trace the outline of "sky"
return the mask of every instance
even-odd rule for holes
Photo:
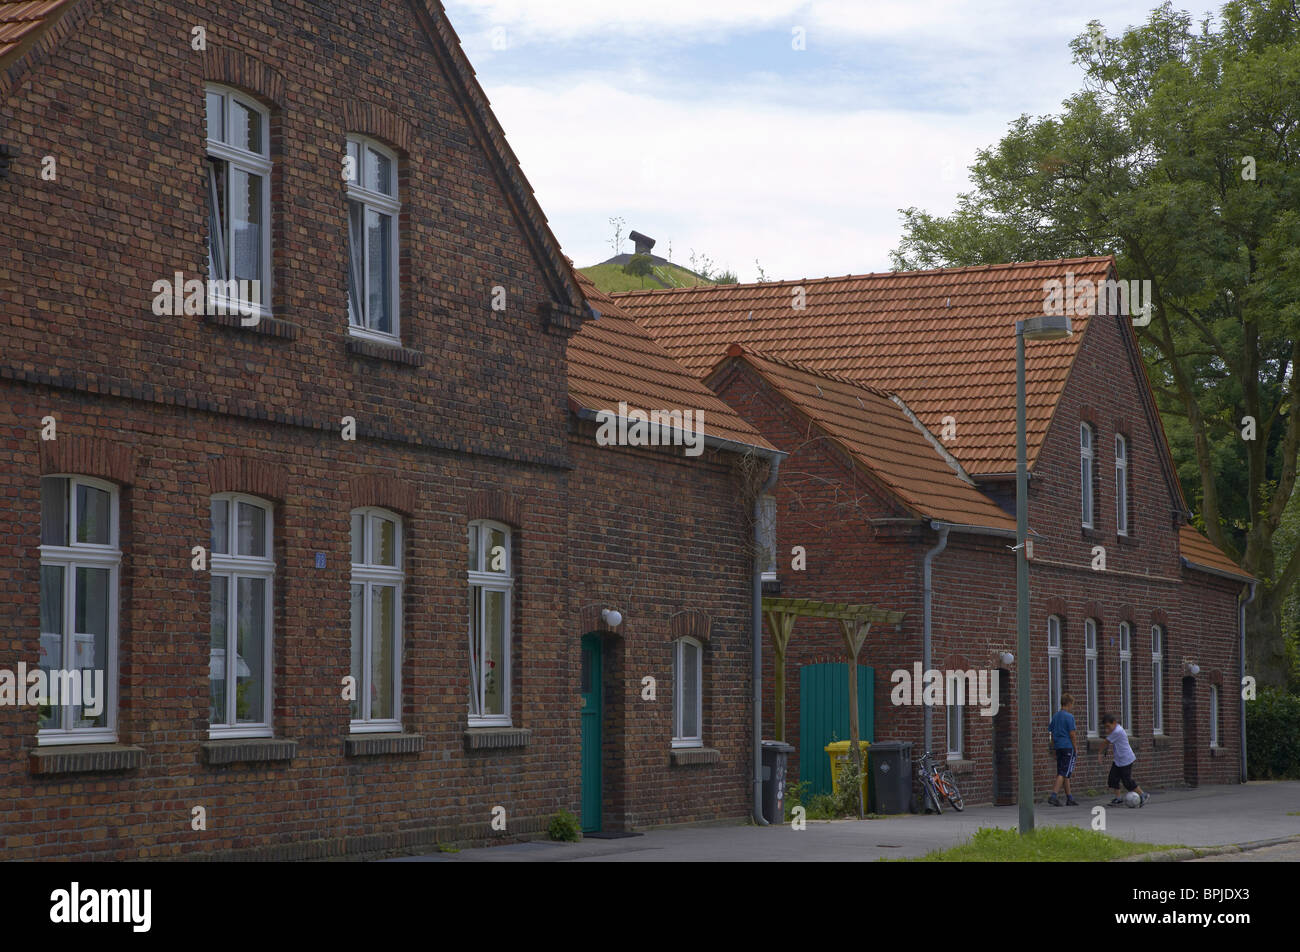
[[[740,280],[806,278],[887,270],[902,233],[900,209],[912,206],[941,215],[952,211],[978,149],[996,144],[1016,116],[1054,114],[1083,81],[1068,44],[1096,19],[1111,37],[1146,20],[1158,0],[1095,0],[1085,7],[1049,0],[444,0],[449,16],[561,245],[580,268],[614,255],[612,217],[657,240],[654,252],[689,266],[692,252],[738,274]],[[1199,17],[1213,7],[1179,3]]]

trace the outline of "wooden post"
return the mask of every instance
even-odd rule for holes
[[[797,615],[781,611],[768,611],[765,616],[771,634],[774,651],[774,735],[776,740],[785,742],[785,704],[786,686],[785,681],[786,667],[785,660],[787,647]],[[756,672],[755,677],[761,677],[761,672]]]
[[[860,729],[858,707],[858,690],[857,659],[870,627],[870,623],[864,624],[854,620],[840,619],[840,625],[849,660],[848,680],[850,715],[850,738],[849,757],[861,767],[860,742]],[[865,809],[859,787],[859,816],[863,816]]]

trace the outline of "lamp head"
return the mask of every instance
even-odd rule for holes
[[[1066,338],[1072,335],[1072,323],[1069,315],[1044,315],[1016,322],[1017,332],[1027,340],[1053,340]]]
[[[602,617],[606,624],[612,628],[616,628],[621,624],[623,617],[621,613],[616,610],[608,609],[602,610]]]

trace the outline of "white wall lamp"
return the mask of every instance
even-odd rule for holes
[[[1014,663],[1015,657],[1013,653],[1009,651],[1003,651],[997,655],[997,660],[1004,666],[1010,667]]]
[[[1193,677],[1199,675],[1200,671],[1199,665],[1189,659],[1184,659],[1184,669],[1185,673]]]
[[[623,619],[623,615],[619,611],[611,609],[603,609],[601,614],[602,618],[607,625],[612,628],[617,628],[621,623]]]

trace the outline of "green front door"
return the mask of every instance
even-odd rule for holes
[[[602,817],[602,645],[600,635],[588,634],[582,640],[581,681],[582,708],[581,713],[581,756],[582,828],[585,833],[601,831]]]

